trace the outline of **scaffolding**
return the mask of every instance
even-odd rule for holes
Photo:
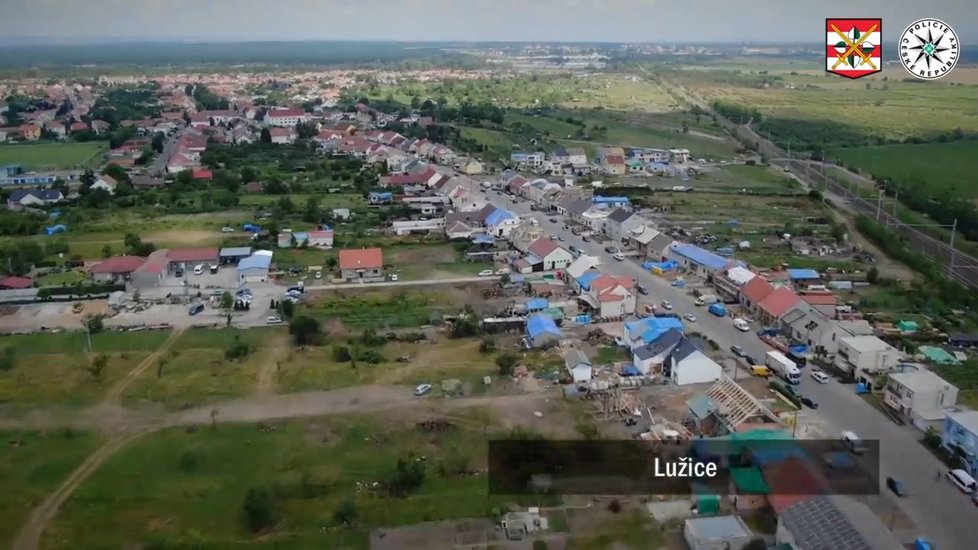
[[[725,426],[731,432],[736,431],[737,427],[749,419],[758,416],[767,416],[776,419],[759,401],[733,380],[725,375],[705,392],[717,407],[714,414]]]

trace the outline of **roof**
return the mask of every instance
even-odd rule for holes
[[[773,510],[779,514],[783,512],[791,506],[799,502],[824,493],[828,484],[813,466],[804,459],[796,457],[790,457],[782,461],[768,463],[762,469],[765,479],[771,491],[768,500]]]
[[[948,419],[952,420],[966,430],[973,434],[978,434],[978,411],[959,411],[957,412],[948,412],[946,416]]]
[[[272,256],[263,254],[255,254],[243,259],[238,263],[237,269],[240,271],[238,272],[250,269],[269,269],[271,264]]]
[[[764,478],[759,468],[754,467],[752,468],[732,468],[730,472],[731,477],[734,484],[740,494],[764,495],[769,494],[771,490]]]
[[[227,247],[221,249],[219,253],[219,257],[232,257],[247,256],[251,255],[252,250],[251,247]]]
[[[98,177],[96,181],[101,181],[110,187],[115,187],[119,184],[114,178],[107,174],[103,174]]]
[[[378,269],[383,267],[383,253],[381,248],[366,248],[364,249],[347,249],[339,251],[338,260],[338,264],[341,270],[352,269]]]
[[[266,117],[280,118],[289,117],[298,117],[302,116],[306,114],[303,109],[291,108],[286,108],[284,109],[271,109],[266,112]]]
[[[686,401],[686,404],[692,414],[698,419],[702,420],[708,418],[713,412],[717,410],[717,405],[707,394],[696,394]]]
[[[666,352],[670,350],[682,340],[683,336],[681,331],[674,328],[671,328],[666,331],[654,341],[648,344],[635,348],[632,352],[635,357],[639,359],[650,359]]]
[[[617,208],[608,215],[608,219],[617,223],[622,223],[635,214],[631,211],[620,208]]]
[[[62,199],[63,195],[60,191],[49,189],[38,190],[34,189],[19,189],[11,192],[8,200],[15,202],[19,202],[28,196],[32,196],[43,201],[54,201]]]
[[[570,264],[565,270],[568,275],[574,279],[578,279],[589,270],[599,265],[600,265],[600,259],[594,256],[581,255]]]
[[[858,352],[863,353],[891,350],[891,346],[876,336],[853,336],[855,337],[844,338],[840,341],[845,343],[851,348]]]
[[[554,320],[551,316],[544,314],[536,314],[528,317],[526,323],[526,328],[527,332],[531,338],[547,333],[559,336],[560,332]]]
[[[278,127],[274,128],[269,128],[269,135],[272,137],[289,137],[293,132],[291,128],[283,127]]]
[[[713,542],[719,544],[746,537],[752,537],[752,532],[740,517],[732,516],[697,517],[685,519],[685,530],[696,542],[703,543]]]
[[[683,339],[677,347],[673,351],[671,355],[672,360],[676,363],[680,362],[692,355],[701,351],[688,339]]]
[[[719,270],[727,265],[728,260],[718,255],[691,244],[681,244],[671,248],[675,253],[691,261],[708,269]]]
[[[753,278],[744,285],[741,290],[741,294],[753,303],[757,304],[773,292],[774,288],[767,280],[759,276]]]
[[[592,363],[585,353],[578,349],[574,348],[570,348],[565,354],[565,365],[569,370],[579,365],[584,364],[590,366]]]
[[[123,274],[130,273],[134,271],[145,262],[145,258],[137,256],[116,256],[104,260],[90,267],[89,272],[95,274]]]
[[[648,317],[640,320],[625,323],[625,328],[630,338],[641,338],[644,344],[647,344],[655,341],[662,337],[665,333],[671,329],[676,329],[680,331],[684,331],[684,325],[679,319],[672,317]]]
[[[591,283],[602,276],[601,272],[595,269],[592,269],[582,274],[580,277],[577,277],[577,282],[582,288],[586,290],[590,290]]]
[[[528,311],[533,311],[545,309],[549,307],[549,301],[545,298],[531,298],[526,302],[525,306]]]
[[[504,209],[493,207],[496,209],[485,218],[485,225],[490,226],[495,226],[507,220],[513,219],[514,217],[510,212]]]
[[[936,374],[928,370],[920,370],[890,374],[888,380],[898,383],[902,385],[916,394],[920,393],[940,391],[954,387],[954,386]],[[952,402],[947,405],[953,405]]]
[[[745,285],[757,276],[755,273],[744,267],[736,266],[728,270],[726,274],[728,279],[741,286]]]
[[[555,241],[548,237],[541,237],[532,243],[528,248],[528,252],[542,259],[544,259],[556,250],[560,248]]]
[[[219,249],[215,247],[206,247],[207,248],[171,249],[167,254],[167,259],[171,262],[181,262],[210,261],[215,260],[219,258]]]
[[[830,305],[835,306],[838,302],[838,298],[836,295],[828,293],[820,293],[816,294],[805,294],[801,295],[801,299],[807,303],[813,305]]]
[[[820,277],[819,273],[813,269],[790,269],[790,267],[787,271],[791,280],[808,280],[819,279]]]
[[[836,550],[894,550],[905,548],[869,507],[847,496],[831,495],[800,501],[791,506],[780,515],[780,519],[794,538],[794,547],[800,550],[821,550],[829,548]]]
[[[33,284],[32,278],[10,276],[0,279],[0,287],[10,289],[20,289],[31,288]]]
[[[780,287],[771,293],[757,304],[761,309],[773,317],[778,318],[780,317],[798,302],[799,298],[790,288],[784,287]]]

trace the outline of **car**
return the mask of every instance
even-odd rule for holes
[[[966,471],[959,469],[949,471],[945,474],[947,478],[963,492],[974,495],[978,488],[978,484]]]
[[[830,378],[825,373],[819,370],[813,370],[811,373],[811,378],[817,382],[821,384],[826,384]]]
[[[730,350],[735,356],[740,357],[746,357],[746,353],[742,347],[738,345],[731,345]]]
[[[304,293],[304,285],[298,285],[290,287],[287,290],[288,293],[296,293],[300,294]]]
[[[621,252],[615,252],[612,257],[616,260],[619,261],[624,261],[625,257]]]
[[[661,302],[661,306],[665,309],[668,310],[672,310],[673,308],[670,302],[664,300]]]
[[[391,274],[389,278],[390,278],[390,281],[394,281],[394,282],[398,281],[398,275],[396,274]]]
[[[281,317],[277,315],[271,315],[266,318],[266,324],[273,325],[284,323]]]
[[[819,406],[817,402],[808,397],[800,397],[800,401],[803,405],[812,409],[818,409]]]
[[[564,241],[565,239],[565,237],[561,234],[559,234],[556,236],[556,240],[559,241]]]
[[[590,237],[588,235],[584,235],[581,237],[583,242],[588,242],[590,241]]]
[[[193,271],[195,275],[199,275],[203,274],[204,268],[203,264],[199,264],[194,267]]]
[[[608,246],[604,248],[605,252],[609,254],[614,254],[618,252],[617,248],[613,246]]]
[[[650,294],[649,293],[649,289],[645,286],[640,284],[636,286],[636,290],[637,290],[639,294],[646,295]]]
[[[479,271],[478,276],[481,277],[489,277],[494,275],[494,274],[493,270],[489,269]]]
[[[504,267],[495,271],[494,274],[498,276],[506,275],[510,273],[510,269],[506,267]]]
[[[686,313],[683,317],[686,321],[691,322],[696,322],[696,316],[690,313]]]
[[[204,310],[204,303],[197,303],[190,306],[190,307],[188,312],[190,316],[194,316],[198,314]]]
[[[224,233],[231,233],[235,232],[235,229],[234,228],[229,226],[225,226],[220,230]]]
[[[322,273],[321,271],[317,271],[316,273],[315,271],[315,279],[322,279],[323,274]]]
[[[414,391],[414,396],[422,396],[428,394],[432,389],[432,384],[424,383],[417,386]]]
[[[247,288],[243,288],[238,290],[235,292],[235,297],[247,296],[251,296],[253,294],[251,290]]]
[[[744,361],[749,365],[756,365],[758,364],[756,360],[751,356],[747,355],[744,356]]]
[[[217,265],[212,264],[212,265],[209,266],[209,270],[211,274],[217,274],[219,269]]]
[[[178,269],[174,271],[174,276],[178,278],[182,278],[184,275],[184,274],[183,270],[179,269]]]
[[[555,218],[552,217],[547,220],[551,223],[558,223],[558,220]]]

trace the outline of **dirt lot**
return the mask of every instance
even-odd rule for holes
[[[4,312],[0,319],[0,332],[15,332],[33,330],[37,330],[42,327],[76,329],[80,328],[84,316],[90,314],[109,314],[111,311],[105,300],[82,301],[83,308],[80,313],[72,313],[73,302],[60,302],[5,308]]]
[[[198,246],[207,246],[214,243],[222,238],[222,233],[217,231],[197,230],[181,230],[177,231],[160,231],[152,232],[142,237],[144,241],[151,242],[167,243],[169,245],[176,244]]]

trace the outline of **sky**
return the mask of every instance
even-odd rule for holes
[[[978,41],[978,0],[851,0],[843,3],[814,0],[0,0],[0,37],[28,38],[33,42],[88,42],[158,40],[194,41],[305,40],[490,41],[550,42],[555,41],[652,42],[817,42],[824,31],[824,18],[883,18],[884,36],[896,37],[912,20],[933,17],[952,25],[962,42]]]

